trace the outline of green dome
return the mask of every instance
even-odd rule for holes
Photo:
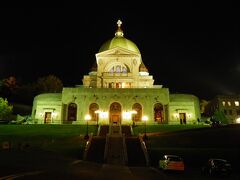
[[[140,52],[137,46],[136,45],[136,44],[129,40],[123,37],[115,37],[111,39],[104,43],[99,50],[99,52],[101,52],[112,49],[116,47],[120,47],[137,53],[141,53]]]
[[[124,34],[121,28],[121,25],[122,23],[119,19],[117,23],[118,27],[118,28],[116,32],[115,33],[115,37],[109,40],[103,44],[99,50],[99,53],[105,51],[112,49],[116,47],[118,47],[126,49],[130,51],[137,52],[135,53],[140,53],[139,49],[138,48],[135,43],[134,43],[126,38],[124,38]]]

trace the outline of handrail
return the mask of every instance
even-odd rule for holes
[[[125,165],[128,164],[128,158],[127,149],[125,137],[125,135],[123,132],[122,137],[123,145],[123,149],[124,163]]]
[[[143,136],[139,134],[139,138],[142,150],[143,150],[146,162],[146,166],[150,166],[150,160],[147,149],[145,142],[143,139]]]
[[[87,158],[88,152],[92,142],[93,134],[94,133],[90,133],[89,138],[86,143],[85,150],[84,148],[83,160],[87,160]]]
[[[104,162],[107,162],[108,153],[109,143],[109,132],[106,136],[106,139],[104,153]]]
[[[98,125],[97,136],[99,136],[101,128],[101,125]]]

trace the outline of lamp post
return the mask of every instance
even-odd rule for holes
[[[132,126],[135,126],[135,117],[137,113],[137,111],[136,110],[132,110],[131,112],[130,110],[132,117]]]
[[[87,140],[89,139],[88,130],[88,121],[91,120],[91,116],[88,114],[86,115],[85,116],[85,120],[87,123],[87,125],[86,134],[84,138]]]
[[[148,117],[147,116],[143,116],[142,119],[143,122],[144,120],[145,130],[143,138],[145,141],[147,139],[146,130],[146,124],[148,120]]]
[[[102,112],[100,110],[96,110],[94,113],[96,114],[96,118],[97,122],[96,126],[98,127],[99,123],[98,125],[99,118],[99,114]]]

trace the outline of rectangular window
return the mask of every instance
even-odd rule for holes
[[[235,101],[235,106],[239,106],[239,101]]]
[[[225,106],[226,102],[224,101],[222,101],[222,105]]]
[[[231,102],[229,100],[228,102],[228,106],[231,106]]]

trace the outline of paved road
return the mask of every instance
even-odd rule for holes
[[[54,153],[48,152],[33,151],[29,152],[14,152],[0,151],[0,180],[20,179],[29,180],[31,179],[38,180],[42,179],[47,180],[56,180],[54,179],[69,180],[83,179],[90,180],[106,180],[110,179],[119,180],[154,180],[158,179],[165,180],[188,180],[219,179],[201,176],[198,168],[187,169],[185,173],[167,173],[157,169],[153,167],[136,167],[118,166],[114,165],[93,163],[69,158],[65,158]],[[221,178],[222,179],[239,180],[240,175],[234,174],[231,177]]]

